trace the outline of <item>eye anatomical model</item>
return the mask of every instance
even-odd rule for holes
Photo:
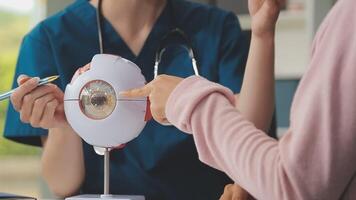
[[[121,57],[112,55],[100,54],[93,57],[90,65],[90,69],[73,78],[72,82],[67,85],[65,92],[65,111],[68,121],[72,127],[84,141],[96,147],[113,148],[130,141],[139,135],[146,123],[145,119],[147,107],[147,98],[137,99],[120,98],[119,93],[123,91],[144,86],[146,82],[144,77],[141,73],[141,69],[133,63]]]
[[[103,195],[81,195],[67,198],[67,200],[99,199],[102,200],[107,199],[114,200],[118,199],[137,200],[144,200],[144,196],[126,196],[110,195],[109,190],[110,167],[109,151],[136,138],[141,132],[150,116],[148,98],[135,99],[121,98],[119,92],[144,86],[146,81],[141,72],[140,68],[133,63],[121,57],[112,55],[103,54],[99,54],[93,57],[90,67],[75,74],[71,83],[67,85],[64,97],[64,107],[66,116],[68,121],[71,126],[85,142],[94,146],[95,151],[99,154],[104,155],[104,191]]]

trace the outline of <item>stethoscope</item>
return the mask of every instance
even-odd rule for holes
[[[195,76],[199,76],[199,73],[197,61],[194,52],[192,44],[187,35],[184,31],[179,28],[178,27],[176,22],[175,17],[172,0],[167,0],[167,6],[169,6],[170,11],[172,20],[174,25],[177,28],[174,28],[167,33],[165,35],[161,40],[155,54],[154,74],[154,78],[158,77],[159,66],[162,59],[163,54],[166,52],[167,48],[167,44],[173,37],[175,38],[179,38],[184,42],[181,44],[188,53],[191,60],[192,65],[194,72]],[[99,0],[97,9],[96,14],[97,26],[98,34],[98,38],[100,53],[103,54],[104,52],[103,40],[102,27],[103,16],[102,13],[102,0]]]

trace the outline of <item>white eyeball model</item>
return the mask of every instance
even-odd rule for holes
[[[146,81],[141,72],[140,68],[133,63],[121,57],[112,55],[102,54],[98,54],[93,57],[90,69],[73,79],[71,83],[67,85],[64,97],[64,104],[65,112],[68,122],[84,141],[96,147],[113,148],[130,141],[138,136],[146,124],[145,120],[148,103],[146,98],[138,99],[128,99],[119,96],[119,92],[144,86]]]

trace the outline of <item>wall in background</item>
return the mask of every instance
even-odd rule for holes
[[[276,100],[275,98],[276,104],[276,109],[277,121],[278,127],[289,127],[289,120],[290,110],[295,91],[296,91],[297,87],[299,83],[299,80],[277,80],[276,85]]]
[[[55,13],[64,8],[68,5],[74,1],[75,0],[63,0],[57,1],[59,0],[46,0],[47,2],[46,11],[46,15],[49,16],[53,15]]]

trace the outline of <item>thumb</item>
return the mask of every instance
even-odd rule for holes
[[[61,103],[60,102],[56,108],[56,112],[63,113],[64,113],[64,104]]]
[[[64,101],[64,94],[62,90],[56,85],[51,83],[47,84],[48,86],[53,87],[54,90],[53,90],[55,97],[59,102],[60,103]]]

